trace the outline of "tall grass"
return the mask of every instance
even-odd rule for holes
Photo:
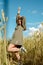
[[[25,44],[23,44],[27,51],[27,53],[23,53],[22,57],[23,61],[23,65],[43,65],[43,32],[41,33],[39,34],[41,35],[37,35],[35,32],[35,35],[31,37],[24,38],[23,43]],[[3,45],[4,47],[4,42],[2,41],[0,41],[0,65],[7,65],[5,64],[4,63],[4,57],[3,59],[4,55],[4,49]],[[8,42],[8,40],[6,44],[10,43]],[[9,65],[9,63],[7,64]],[[15,58],[15,60],[16,60],[16,59]],[[8,62],[8,61],[7,60],[7,62]],[[9,60],[9,62],[10,62],[10,61]]]

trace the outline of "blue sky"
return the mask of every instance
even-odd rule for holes
[[[27,29],[24,33],[23,32],[24,36],[28,36],[29,30],[28,29],[32,27],[33,27],[37,28],[40,23],[43,22],[43,0],[0,0],[0,15],[1,13],[1,9],[7,10],[5,11],[7,16],[8,16],[7,29],[6,27],[7,31],[7,38],[12,38],[13,33],[16,26],[16,16],[18,7],[21,7],[21,11],[20,15],[23,16],[27,17],[26,18],[26,25]],[[7,3],[2,3],[5,2]],[[1,18],[1,14],[0,16]]]

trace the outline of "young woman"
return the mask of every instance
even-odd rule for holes
[[[18,60],[20,60],[20,56],[19,53],[21,46],[22,48],[23,42],[23,30],[25,30],[25,29],[22,24],[22,22],[23,18],[19,16],[17,22],[18,22],[16,27],[15,30],[15,31],[12,38],[11,44],[9,44],[8,49],[8,51],[13,52],[15,52],[15,54]]]

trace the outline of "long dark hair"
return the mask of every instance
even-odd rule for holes
[[[23,28],[22,22],[22,18],[18,18],[18,24],[16,25],[20,25],[19,22],[20,19],[21,21],[21,25]]]
[[[19,20],[21,20],[21,25],[24,29],[25,30],[26,30],[26,26],[25,23],[26,25],[25,21],[25,17],[23,15],[22,17],[18,17],[16,21],[18,27],[19,23]]]

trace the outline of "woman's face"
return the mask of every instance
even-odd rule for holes
[[[19,20],[19,25],[21,25],[21,20]]]

